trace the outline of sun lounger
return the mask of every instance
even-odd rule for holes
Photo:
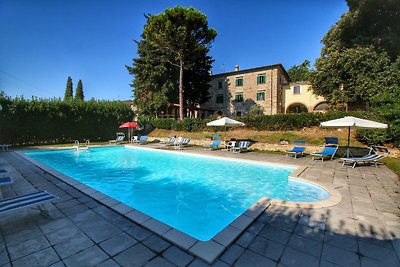
[[[358,165],[365,164],[371,164],[375,165],[376,168],[379,163],[381,163],[379,161],[386,157],[390,153],[388,149],[384,147],[374,146],[372,146],[370,152],[366,155],[362,157],[357,157],[341,158],[342,162],[343,161],[342,165],[343,167],[348,166],[352,166],[350,167],[354,168]]]
[[[222,140],[214,140],[211,144],[205,147],[205,149],[211,149],[209,150],[218,149],[219,145],[220,147],[221,141]]]
[[[0,169],[0,174],[7,173],[7,170],[4,169]]]
[[[321,158],[322,162],[324,159],[324,158],[333,159],[334,156],[338,148],[337,144],[332,146],[324,146],[323,150],[320,152],[311,153],[312,159],[313,160],[316,158]]]
[[[190,138],[178,138],[178,142],[177,140],[174,144],[174,148],[177,149],[183,149],[188,146],[189,142],[190,142]]]
[[[339,142],[337,137],[325,137],[324,140],[325,138],[325,143],[323,143],[327,146],[334,145],[339,145]]]
[[[0,144],[0,146],[2,149],[4,151],[9,149],[10,146],[11,148],[11,144]]]
[[[0,200],[0,214],[27,207],[36,206],[38,207],[40,211],[48,214],[43,205],[45,202],[50,201],[56,198],[55,196],[45,191],[40,191],[35,193],[34,193],[16,197],[2,200]]]
[[[125,134],[121,133],[117,133],[117,136],[115,140],[109,140],[110,145],[111,144],[114,143],[118,144],[120,142],[124,141],[125,137]]]
[[[148,138],[147,136],[140,136],[140,138],[136,140],[133,141],[133,143],[137,143],[142,144],[146,143]]]
[[[249,146],[250,146],[250,141],[239,141],[239,142],[238,146],[236,146],[232,147],[233,154],[234,153],[240,153],[244,151],[247,151]]]
[[[300,155],[304,155],[305,149],[305,141],[303,140],[295,140],[294,143],[294,147],[290,150],[286,151],[286,156],[290,155],[294,155],[295,158]]]

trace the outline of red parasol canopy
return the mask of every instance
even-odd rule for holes
[[[133,122],[126,122],[122,124],[118,127],[121,128],[134,128],[138,127],[138,124]]]

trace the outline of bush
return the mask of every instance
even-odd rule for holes
[[[59,99],[38,99],[34,98],[27,100],[22,97],[11,99],[0,92],[0,103],[3,109],[0,113],[0,143],[23,144],[37,144],[60,143],[72,142],[77,139],[82,141],[85,139],[89,139],[93,141],[101,141],[108,140],[115,137],[115,133],[121,130],[117,128],[123,122],[132,120],[132,113],[129,106],[119,101],[97,101],[93,100],[85,102],[80,100],[63,102]]]
[[[356,138],[361,142],[368,145],[381,145],[385,144],[388,140],[388,133],[386,129],[358,129],[356,132]]]

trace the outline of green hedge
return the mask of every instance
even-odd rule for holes
[[[35,99],[27,100],[23,98],[17,98],[13,99],[6,97],[3,92],[0,96],[0,103],[3,109],[0,112],[0,143],[23,144],[44,144],[73,142],[75,139],[80,140],[89,139],[93,141],[103,141],[115,138],[115,132],[122,131],[117,127],[123,122],[132,120],[132,113],[129,106],[119,101],[99,101],[93,100],[85,102],[80,100],[64,102],[59,99]]]
[[[383,144],[389,142],[397,144],[400,134],[400,130],[396,123],[391,122],[390,118],[376,114],[358,111],[356,112],[337,112],[315,113],[285,114],[274,115],[270,116],[266,115],[260,115],[241,117],[236,119],[245,123],[247,128],[258,130],[280,131],[299,130],[306,127],[312,127],[319,126],[321,122],[341,118],[345,116],[351,116],[383,122],[389,123],[390,127],[388,130],[357,130],[357,138],[362,142],[369,145],[376,144]],[[216,128],[208,127],[206,125],[210,120],[203,120],[191,118],[186,118],[182,121],[178,121],[173,119],[160,119],[148,117],[140,117],[140,123],[152,123],[156,128],[170,130],[175,130],[192,132],[205,130],[212,131]]]

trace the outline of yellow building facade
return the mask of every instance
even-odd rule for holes
[[[295,82],[284,86],[284,94],[283,98],[284,106],[284,113],[289,113],[312,112],[322,112],[328,110],[328,105],[325,100],[322,96],[318,96],[314,94],[311,88],[311,84],[307,82]]]

